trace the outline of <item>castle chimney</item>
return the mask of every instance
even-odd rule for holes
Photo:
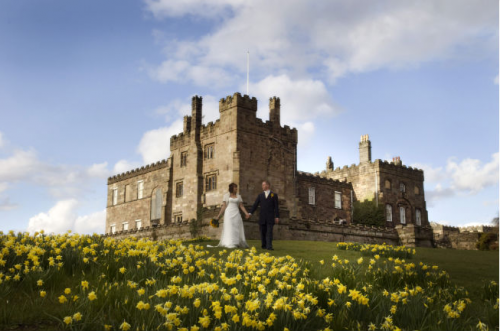
[[[274,125],[280,126],[280,99],[275,96],[273,96],[269,101],[270,117],[269,115],[270,120],[273,124]]]
[[[328,156],[328,158],[326,164],[326,170],[334,171],[333,170],[334,168],[334,164],[332,160],[331,156]]]
[[[395,157],[393,157],[393,159],[392,163],[394,163],[396,165],[402,165],[402,161],[401,161],[399,156]]]
[[[200,131],[202,123],[202,99],[201,95],[199,98],[197,95],[192,98],[192,107],[191,126],[191,130],[193,130],[194,134],[199,136]]]
[[[359,145],[359,149],[360,163],[369,162],[371,162],[371,143],[369,139],[369,135],[367,133],[366,135],[362,135],[361,138]]]

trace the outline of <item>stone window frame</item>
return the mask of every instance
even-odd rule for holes
[[[161,220],[162,215],[163,197],[163,191],[161,186],[158,186],[153,189],[151,196],[150,211],[150,220],[153,221],[157,221]],[[158,197],[161,197],[160,198],[159,205],[158,207]],[[159,196],[158,195],[158,191],[160,192]],[[159,215],[157,215],[157,212],[159,212]]]
[[[175,191],[176,198],[184,197],[183,196],[183,180],[180,180],[176,182],[176,193]],[[179,186],[180,188],[180,193],[179,190]]]
[[[421,210],[418,208],[416,208],[415,213],[415,222],[416,226],[421,226],[422,224]]]
[[[214,191],[217,189],[217,185],[218,179],[217,180],[218,175],[218,171],[214,171],[216,172],[210,172],[205,174],[205,176],[204,183],[205,181],[204,190],[205,192],[209,192]],[[210,179],[213,179],[211,182]]]
[[[112,204],[113,206],[118,204],[118,187],[113,187],[112,190]]]
[[[401,192],[405,193],[406,191],[406,184],[404,182],[400,182],[400,192]]]
[[[115,234],[116,232],[116,224],[114,223],[110,225],[110,230],[111,234]]]
[[[142,219],[138,219],[136,220],[135,221],[135,228],[137,229],[141,229],[142,227]],[[138,225],[139,223],[139,227]]]
[[[309,199],[309,204],[312,205],[316,205],[316,201],[315,188],[314,186],[310,186],[308,189]]]
[[[177,213],[173,215],[174,220],[173,220],[175,224],[179,224],[182,223],[182,213]]]
[[[186,167],[187,165],[187,158],[188,152],[186,151],[180,153],[180,167]]]
[[[407,224],[406,221],[406,208],[405,206],[401,206],[399,207],[400,213],[400,224]]]
[[[340,191],[335,191],[334,194],[334,201],[335,207],[336,209],[340,209],[341,211],[342,207],[342,192]],[[339,202],[339,206],[337,206],[337,195],[341,196],[340,197]]]
[[[392,189],[392,181],[389,179],[385,179],[384,187],[389,190]]]
[[[204,159],[212,159],[214,158],[215,150],[215,143],[206,143],[204,147]]]
[[[420,190],[419,186],[415,185],[414,188],[414,194],[416,195],[420,195]]]
[[[123,223],[122,221],[122,231],[127,231],[129,229],[128,224],[129,226],[128,221],[124,221]]]
[[[386,206],[386,222],[393,222],[393,209],[392,205],[387,203]]]
[[[132,200],[132,193],[133,191],[130,184],[126,184],[124,188],[124,202],[128,202]]]
[[[144,196],[144,180],[138,180],[137,183],[137,199],[142,199]]]

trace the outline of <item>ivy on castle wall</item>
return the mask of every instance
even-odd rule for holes
[[[385,218],[384,207],[382,203],[377,205],[375,201],[367,199],[363,201],[355,201],[353,204],[354,209],[353,222],[357,224],[361,224],[373,226],[385,226]]]

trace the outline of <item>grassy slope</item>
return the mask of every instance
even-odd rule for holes
[[[484,281],[499,280],[499,251],[471,251],[444,249],[422,248],[416,248],[417,252],[412,261],[419,262],[421,261],[429,265],[437,265],[442,269],[448,272],[452,281],[458,285],[467,288],[472,298],[477,298],[476,294],[482,287]],[[358,252],[337,250],[336,246],[337,242],[293,241],[273,241],[275,251],[272,251],[272,255],[279,256],[290,255],[298,259],[303,259],[312,262],[314,265],[319,267],[319,261],[324,260],[327,266],[331,262],[332,256],[336,254],[342,259],[346,258],[353,262],[362,255]],[[264,251],[260,247],[260,241],[256,240],[248,240],[249,246],[255,246],[259,252]],[[207,244],[216,245],[218,241],[209,241]],[[326,278],[325,271],[319,275]],[[327,268],[320,268],[324,270]]]

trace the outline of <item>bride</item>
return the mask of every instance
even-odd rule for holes
[[[237,247],[244,248],[249,248],[245,238],[243,222],[239,211],[239,207],[244,213],[247,220],[250,216],[243,205],[242,197],[237,193],[237,184],[231,183],[229,186],[229,193],[224,194],[222,207],[217,218],[218,220],[223,212],[224,214],[224,222],[222,226],[222,232],[219,244],[216,246],[212,246],[208,245],[208,247],[222,247],[233,248]]]

